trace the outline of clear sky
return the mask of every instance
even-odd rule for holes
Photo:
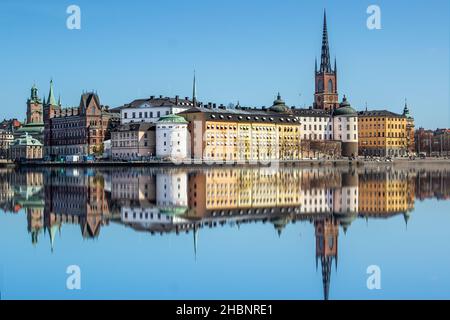
[[[61,94],[63,105],[78,105],[82,90],[97,90],[102,103],[113,107],[150,95],[190,96],[192,92],[192,73],[196,68],[198,83],[198,98],[202,101],[228,104],[239,100],[242,105],[270,106],[278,90],[289,105],[308,106],[312,104],[314,87],[313,74],[315,57],[320,55],[323,9],[327,8],[332,59],[337,56],[339,73],[339,93],[346,94],[354,107],[361,110],[367,101],[369,108],[401,112],[407,97],[417,125],[432,128],[450,126],[449,81],[450,6],[448,0],[409,1],[405,0],[381,1],[349,0],[345,1],[253,0],[209,1],[205,0],[97,1],[74,0],[68,1],[33,1],[1,0],[0,5],[0,118],[24,118],[29,90],[35,81],[41,96],[48,93],[50,78],[54,80],[56,94]],[[382,30],[370,30],[366,27],[367,7],[375,3],[381,7]],[[81,30],[66,29],[67,6],[75,4],[81,7]]]

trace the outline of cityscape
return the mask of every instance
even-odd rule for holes
[[[146,300],[157,304],[143,310],[181,315],[217,316],[220,301],[248,301],[223,309],[221,315],[245,315],[280,314],[280,302],[304,300],[449,300],[450,149],[448,4],[434,0],[430,2],[382,1],[378,3],[323,1],[166,1],[100,2],[80,0],[71,5],[44,0],[38,2],[8,1],[0,4],[0,37],[4,43],[0,101],[0,300]],[[158,304],[163,299],[174,304]]]
[[[313,103],[308,109],[287,105],[279,92],[271,106],[251,107],[238,104],[227,105],[200,101],[196,92],[196,76],[194,75],[191,97],[175,97],[153,96],[134,100],[121,106],[111,107],[102,104],[99,96],[95,91],[82,93],[79,106],[73,107],[62,106],[61,97],[56,98],[53,80],[50,81],[49,93],[40,98],[37,86],[33,85],[26,103],[26,119],[23,123],[17,119],[4,120],[0,124],[0,134],[1,158],[24,163],[38,160],[45,162],[126,161],[179,161],[191,159],[202,162],[222,163],[288,161],[351,158],[405,158],[448,157],[450,150],[450,128],[432,129],[416,128],[414,117],[407,103],[389,110],[373,110],[367,107],[361,112],[352,107],[346,95],[339,97],[338,84],[338,62],[331,60],[326,11],[324,12],[320,61],[315,61]]]

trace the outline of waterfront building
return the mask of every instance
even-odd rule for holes
[[[393,156],[404,156],[408,154],[408,138],[407,117],[401,114],[397,114],[386,110],[375,110],[373,111],[367,111],[359,112],[358,124],[359,130],[359,154],[362,156],[378,156],[382,157]]]
[[[10,147],[14,140],[14,136],[12,132],[1,129],[0,130],[0,159],[8,158]]]
[[[170,114],[160,118],[156,124],[156,156],[161,158],[184,159],[188,157],[188,122],[182,117],[174,114]]]
[[[155,123],[163,116],[180,113],[193,107],[194,103],[188,97],[181,99],[178,95],[173,98],[160,96],[158,97],[152,96],[147,99],[138,99],[116,109],[120,110],[120,118],[121,124],[136,123]]]
[[[300,145],[300,125],[298,120],[278,95],[272,107],[266,110],[262,109],[254,109],[239,107],[239,109],[227,109],[223,107],[214,108],[210,105],[196,107],[179,114],[189,122],[189,128],[191,143],[191,156],[195,159],[202,159],[210,161],[277,160],[293,160],[301,158]]]
[[[358,155],[358,115],[355,109],[352,108],[345,95],[342,102],[337,109],[334,109],[332,113],[333,119],[333,134],[334,140],[340,141],[342,146],[342,156],[353,157]]]
[[[406,127],[407,145],[407,149],[408,153],[412,155],[413,154],[415,153],[415,124],[414,119],[411,114],[408,105],[406,101],[405,102],[405,106],[403,112],[403,116],[406,117]]]
[[[42,159],[43,155],[43,147],[42,143],[27,133],[22,136],[14,140],[10,147],[10,158],[13,160],[29,160]]]
[[[339,107],[339,105],[337,78],[337,64],[335,58],[334,65],[334,70],[331,65],[330,52],[328,38],[327,19],[326,14],[324,11],[323,32],[322,39],[321,58],[320,67],[318,70],[317,59],[315,65],[315,83],[314,106],[315,109],[328,110],[332,110]]]
[[[103,141],[110,139],[110,130],[114,128],[119,122],[119,114],[114,112],[110,112],[109,108],[100,104],[100,100],[97,94],[93,92],[83,93],[78,107],[62,108],[61,103],[56,102],[53,91],[53,82],[51,82],[49,96],[44,105],[44,135],[45,155],[52,157],[68,155],[88,155],[95,154],[99,155],[103,154]]]
[[[439,156],[446,157],[450,156],[450,129],[438,129],[434,131],[432,130],[426,130],[423,128],[419,128],[415,133],[416,149],[417,154],[425,154],[430,157],[437,157]]]
[[[112,159],[117,160],[138,160],[152,157],[156,155],[156,139],[155,135],[156,127],[153,123],[129,123],[118,126],[111,131],[111,151]]]

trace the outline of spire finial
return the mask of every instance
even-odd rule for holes
[[[51,79],[50,82],[50,88],[49,95],[47,103],[53,106],[57,105],[56,104],[56,101],[54,95],[53,83],[53,79]]]
[[[328,37],[327,22],[326,11],[324,8],[323,34],[322,40],[322,44],[321,61],[320,71],[330,73],[331,71],[330,55],[329,48]]]
[[[197,100],[196,83],[196,72],[194,68],[193,86],[193,105],[195,108],[197,104]]]

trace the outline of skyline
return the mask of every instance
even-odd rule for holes
[[[0,4],[0,40],[8,39],[5,52],[6,64],[0,78],[3,89],[0,93],[1,105],[1,118],[24,118],[29,90],[35,82],[41,97],[48,94],[49,82],[53,78],[57,97],[60,93],[63,105],[76,106],[83,90],[97,90],[103,104],[115,107],[149,95],[192,96],[193,69],[197,77],[197,96],[200,101],[228,104],[238,102],[250,106],[269,106],[279,90],[289,106],[306,107],[312,105],[314,92],[314,59],[320,57],[323,9],[327,10],[328,28],[332,59],[337,58],[340,101],[345,94],[357,110],[364,110],[366,101],[370,109],[387,109],[401,114],[406,97],[417,127],[435,128],[449,126],[449,27],[449,3],[434,0],[435,6],[400,1],[394,4],[378,1],[382,11],[382,30],[367,30],[366,25],[368,1],[357,1],[344,5],[329,1],[321,1],[317,4],[299,4],[289,0],[281,4],[270,1],[243,4],[233,1],[223,4],[213,4],[202,1],[187,4],[176,1],[144,3],[139,1],[128,7],[116,3],[105,5],[83,1],[76,1],[82,11],[82,30],[69,30],[65,28],[67,1],[57,5],[46,0],[43,4],[7,2]],[[156,9],[158,14],[150,16],[152,24],[144,18]],[[442,117],[429,116],[430,110]],[[141,41],[146,38],[155,39],[151,42]],[[424,21],[412,24],[408,21]],[[202,28],[205,23],[211,28]],[[38,25],[34,22],[39,15]]]

